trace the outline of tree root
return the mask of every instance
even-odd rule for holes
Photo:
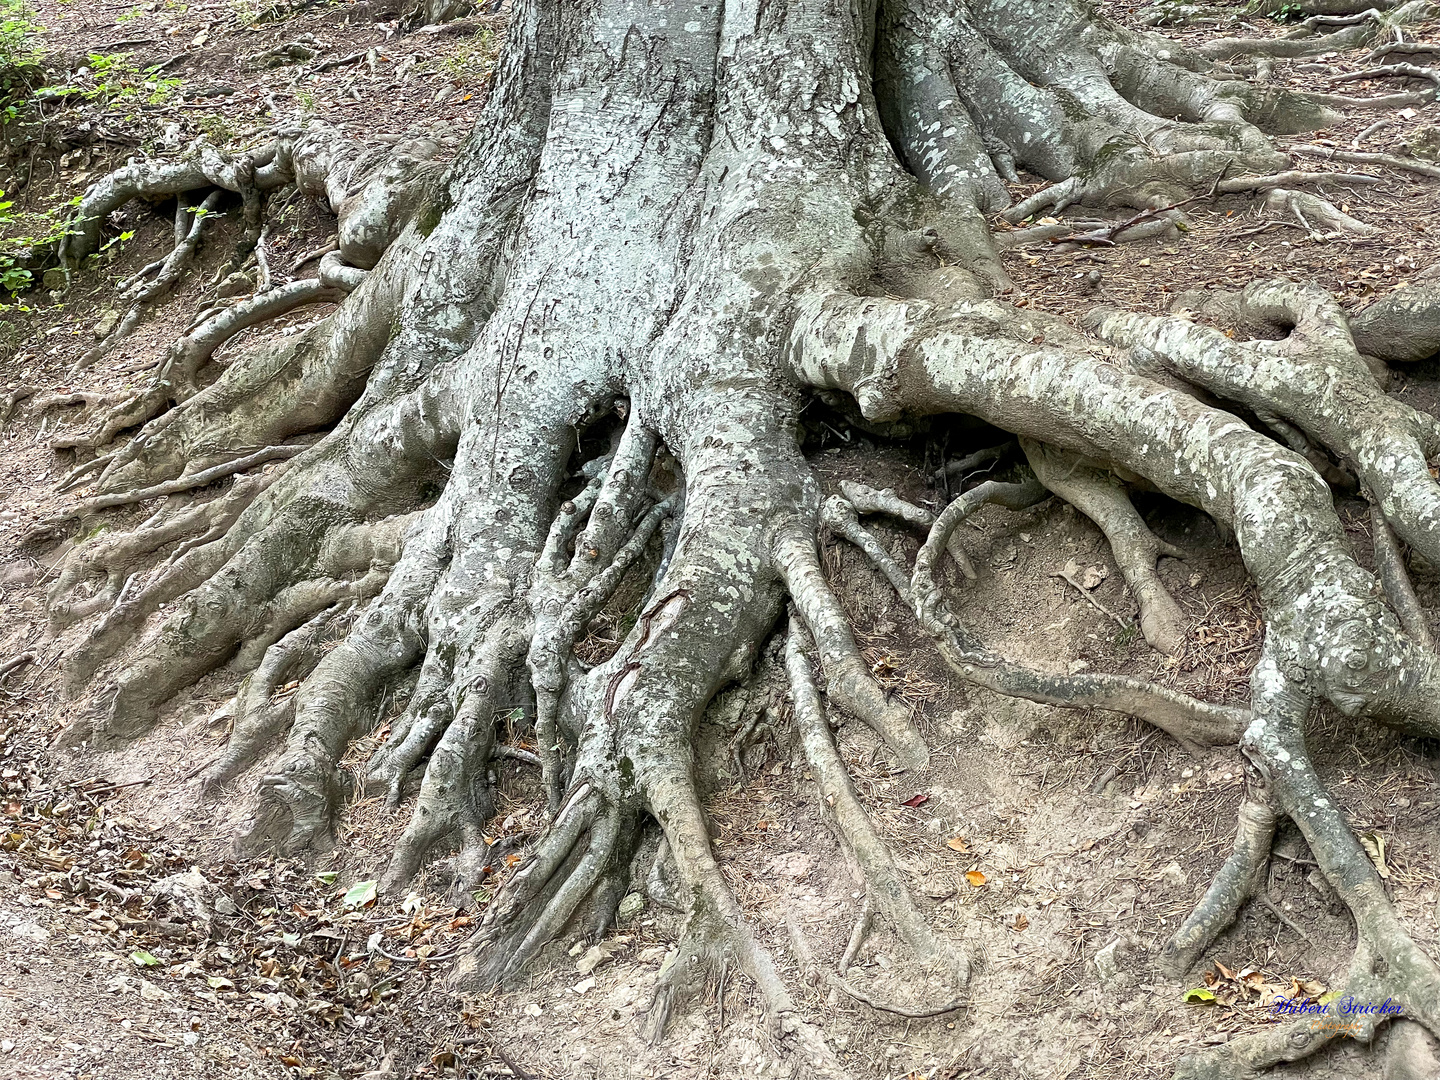
[[[1343,212],[1328,201],[1307,193],[1285,188],[1273,188],[1266,195],[1260,206],[1263,213],[1277,216],[1290,213],[1313,238],[1318,239],[1317,227],[1326,229],[1335,234],[1366,236],[1374,236],[1383,232],[1380,228],[1358,220]]]
[[[1426,359],[1440,352],[1440,284],[1422,274],[1422,280],[1391,293],[1367,306],[1350,319],[1349,323],[1357,351],[1389,363],[1412,363]]]
[[[1245,343],[1232,341],[1219,331],[1182,322],[1100,311],[1089,320],[1103,338],[1129,348],[1143,347],[1166,371],[1262,414],[1272,413],[1294,424],[1352,466],[1400,537],[1440,566],[1440,488],[1429,474],[1427,460],[1440,452],[1440,427],[1435,420],[1385,394],[1353,345],[1345,315],[1327,294],[1315,287],[1282,282],[1256,283],[1235,294],[1183,294],[1174,301],[1229,321],[1287,334],[1279,342],[1264,340]]]
[[[0,432],[6,426],[20,403],[34,396],[39,388],[29,384],[23,384],[8,393],[0,403]]]
[[[865,885],[867,903],[872,901],[923,961],[936,963],[955,987],[963,987],[969,978],[969,962],[935,934],[915,905],[885,845],[875,831],[853,787],[826,720],[805,653],[806,633],[798,618],[792,614],[786,651],[786,664],[802,747],[824,801],[834,816],[840,838],[856,864]]]
[[[826,519],[831,527],[857,544],[869,556],[915,613],[922,629],[933,638],[949,666],[968,681],[1002,694],[1066,708],[1102,708],[1133,715],[1166,731],[1194,753],[1204,746],[1235,743],[1249,718],[1245,710],[1205,703],[1165,688],[1128,677],[1108,675],[1051,675],[1010,663],[983,648],[958,628],[958,621],[946,605],[932,572],[937,551],[943,549],[945,535],[974,510],[988,501],[1014,508],[1033,504],[1047,494],[1038,482],[1009,484],[987,481],[955,501],[940,515],[916,561],[913,576],[906,574],[883,547],[859,525],[852,507],[833,497],[826,505]]]
[[[1265,792],[1263,777],[1252,777],[1251,788],[1238,812],[1238,827],[1233,851],[1196,907],[1166,944],[1161,957],[1161,964],[1168,973],[1177,977],[1186,973],[1220,933],[1231,924],[1245,902],[1258,894],[1263,895],[1277,816]]]
[[[840,604],[826,582],[815,552],[814,539],[794,529],[780,534],[775,552],[787,589],[818,647],[821,665],[827,680],[827,693],[845,709],[872,728],[895,753],[903,769],[922,769],[929,763],[928,750],[905,710],[888,700],[861,657]]]
[[[1039,481],[1094,521],[1106,536],[1124,578],[1139,606],[1141,631],[1149,645],[1161,653],[1174,654],[1181,649],[1188,621],[1157,575],[1156,566],[1161,555],[1183,559],[1186,553],[1154,536],[1136,511],[1119,480],[1107,471],[1099,469],[1075,455],[1063,453],[1035,441],[1021,439],[1021,445]]]
[[[205,770],[201,784],[202,796],[209,799],[216,798],[223,786],[251,766],[266,746],[291,726],[294,710],[294,690],[320,661],[327,636],[335,633],[338,608],[332,607],[324,610],[268,648],[259,666],[242,681],[233,703],[231,735],[223,755]]]
[[[1375,558],[1376,571],[1384,588],[1386,596],[1407,634],[1423,647],[1434,649],[1435,643],[1428,626],[1428,620],[1411,583],[1403,555],[1393,531],[1378,506],[1372,503],[1370,507],[1370,518]]]
[[[1335,148],[1300,144],[1288,147],[1291,152],[1351,164],[1383,166],[1435,178],[1440,178],[1440,166],[1432,165],[1412,159],[1387,154],[1341,150]]]
[[[75,563],[116,598],[66,673],[77,690],[159,604],[178,599],[118,676],[110,713],[73,734],[109,740],[145,731],[169,695],[225,663],[249,676],[233,740],[208,782],[238,770],[289,727],[276,767],[263,780],[251,845],[324,848],[352,784],[339,763],[401,684],[415,686],[370,777],[402,796],[420,771],[417,809],[383,879],[395,889],[444,843],[458,842],[455,883],[464,892],[484,881],[493,756],[532,716],[553,822],[493,899],[457,972],[469,986],[516,981],[556,938],[594,939],[611,924],[646,816],[662,827],[687,922],[647,1020],[651,1036],[717,970],[751,977],[775,1029],[820,1077],[842,1072],[817,1030],[802,1019],[715,860],[697,790],[696,724],[719,688],[744,677],[789,594],[796,611],[788,658],[805,749],[876,906],[922,958],[964,973],[918,912],[839,763],[802,646],[811,633],[832,702],[874,728],[908,769],[929,757],[910,716],[868,670],[815,550],[821,523],[856,543],[892,583],[951,667],[970,683],[1029,700],[1136,714],[1193,748],[1245,738],[1245,749],[1353,912],[1362,935],[1351,985],[1393,993],[1434,1029],[1440,976],[1398,927],[1366,857],[1309,767],[1300,724],[1314,701],[1428,736],[1440,735],[1440,658],[1410,637],[1351,554],[1329,490],[1304,456],[1186,391],[1186,384],[1240,403],[1284,437],[1352,467],[1400,539],[1424,553],[1438,424],[1384,397],[1336,307],[1292,286],[1256,287],[1238,302],[1267,340],[1216,340],[1184,321],[1102,315],[1125,347],[1104,349],[1057,321],[974,296],[1002,284],[979,209],[1021,165],[1055,182],[1035,207],[1082,199],[1139,209],[1145,225],[1194,192],[1271,191],[1345,176],[1290,171],[1258,129],[1299,130],[1330,118],[1310,101],[1245,88],[1195,52],[1094,19],[1061,0],[1042,17],[1017,20],[1009,2],[888,4],[878,27],[870,5],[771,5],[752,21],[703,3],[566,5],[529,0],[518,6],[481,126],[444,177],[390,145],[362,151],[321,129],[287,134],[243,165],[208,153],[175,165],[126,167],[87,192],[66,261],[98,243],[101,219],[129,197],[221,188],[241,194],[258,261],[264,256],[259,194],[292,180],[339,211],[339,246],[318,287],[353,288],[329,317],[288,343],[262,342],[201,389],[119,403],[145,427],[96,468],[95,498],[126,500],[224,468],[239,447],[285,446],[337,424],[265,490],[206,519],[187,508],[155,514],[132,543]],[[1102,524],[1144,609],[1157,609],[1154,541],[1112,478],[1141,478],[1232,528],[1260,594],[1267,631],[1248,713],[1119,676],[1036,673],[986,651],[951,610],[937,574],[959,523],[986,503],[1020,509],[1051,496],[1024,473],[988,475],[932,517],[868,487],[847,490],[862,505],[929,529],[911,572],[861,525],[855,501],[825,501],[796,441],[808,390],[850,395],[868,425],[958,411],[1022,437],[1045,479]],[[636,620],[610,658],[587,673],[573,647],[589,616],[627,573],[650,580]],[[1200,920],[1204,938],[1235,906],[1267,837],[1247,820],[1232,868]],[[1306,1049],[1269,1033],[1225,1047],[1230,1061],[1269,1061]],[[624,401],[626,423],[610,455],[595,456],[598,427]],[[888,131],[869,92],[873,83],[901,89]],[[357,616],[333,649],[316,647],[353,605]],[[143,560],[177,542],[182,548],[143,580]],[[894,148],[930,181],[928,192],[896,164]],[[1285,199],[1313,230],[1316,204]]]
[[[934,521],[934,514],[923,508],[902,500],[892,489],[879,490],[851,481],[842,481],[841,486],[842,493],[858,513],[887,514],[928,532]],[[967,552],[952,532],[946,548],[967,580],[976,580],[977,574]]]
[[[191,265],[199,247],[202,231],[216,211],[225,192],[218,190],[212,192],[195,208],[185,207],[183,198],[177,201],[176,218],[177,242],[172,252],[163,260],[144,269],[130,281],[135,285],[153,269],[155,276],[153,281],[139,289],[129,309],[107,337],[80,357],[71,368],[72,375],[88,369],[98,359],[109,354],[119,342],[129,336],[149,308],[176,284],[179,278]],[[182,232],[187,212],[193,216]],[[122,294],[127,290],[127,283],[120,286]]]
[[[1269,642],[1254,675],[1256,717],[1243,740],[1244,751],[1269,786],[1279,810],[1288,815],[1300,830],[1328,881],[1355,918],[1358,940],[1354,957],[1339,990],[1359,1002],[1391,1002],[1433,1031],[1439,1021],[1440,969],[1402,928],[1374,866],[1338,808],[1323,789],[1304,744],[1303,723],[1312,701],[1278,667],[1275,643]],[[1350,1030],[1304,1021],[1241,1037],[1211,1052],[1182,1060],[1178,1077],[1239,1077],[1284,1061],[1295,1061],[1316,1051],[1341,1033],[1366,1041],[1389,1016],[1374,1012],[1354,1014]],[[1253,829],[1256,842],[1263,838]]]

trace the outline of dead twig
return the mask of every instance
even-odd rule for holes
[[[23,666],[34,661],[36,655],[32,652],[25,652],[0,664],[0,679]]]
[[[832,974],[827,980],[828,984],[854,999],[875,1009],[912,1019],[922,1019],[934,1017],[957,1011],[966,1007],[967,1003],[962,1000],[956,1000],[941,1006],[916,1008],[883,1002],[860,990],[845,980]]]
[[[1050,576],[1060,578],[1072,586],[1093,606],[1102,613],[1116,621],[1123,628],[1129,627],[1129,623],[1119,615],[1112,611],[1092,595],[1067,567],[1055,572]]]
[[[1435,178],[1440,178],[1440,166],[1432,165],[1388,154],[1339,150],[1334,148],[1304,144],[1289,147],[1289,152],[1348,163],[1388,167],[1408,171]]]

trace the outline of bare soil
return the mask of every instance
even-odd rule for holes
[[[376,877],[409,812],[370,799],[349,807],[338,849],[308,862],[230,859],[262,761],[217,808],[199,806],[191,777],[224,745],[225,723],[214,718],[238,680],[222,670],[175,700],[167,722],[126,752],[59,751],[50,744],[67,716],[93,702],[63,700],[56,667],[80,630],[47,636],[44,590],[61,550],[19,546],[20,533],[63,501],[52,488],[74,463],[46,445],[57,430],[87,424],[86,405],[38,413],[31,402],[0,433],[0,660],[30,651],[35,661],[0,680],[0,1074],[17,1078],[451,1076],[746,1078],[789,1075],[744,977],[722,978],[651,1048],[637,1030],[658,972],[679,936],[679,916],[645,888],[654,843],[637,858],[634,886],[644,905],[591,957],[554,947],[523,990],[457,999],[444,979],[476,916],[449,897],[437,870],[402,898],[345,894]],[[729,881],[811,1017],[822,1021],[858,1077],[1074,1079],[1168,1077],[1180,1053],[1271,1021],[1261,1002],[1278,989],[1328,987],[1348,963],[1354,931],[1294,832],[1282,832],[1267,889],[1280,918],[1254,902],[1185,980],[1160,977],[1154,959],[1228,853],[1243,776],[1234,747],[1192,756],[1157,732],[1110,713],[1060,711],[958,686],[880,576],[849,546],[829,541],[824,555],[876,674],[916,712],[935,759],[923,781],[893,770],[886,748],[854,724],[841,729],[840,745],[864,802],[934,924],[982,958],[965,1009],[935,1019],[909,1021],[836,996],[810,976],[839,962],[861,903],[799,750],[778,681],[755,689],[774,696],[774,722],[737,746],[738,691],[718,697],[701,728],[712,836]],[[360,131],[427,133],[453,149],[482,101],[497,30],[482,19],[437,33],[404,33],[386,4],[37,3],[57,71],[84,54],[129,51],[142,65],[171,59],[183,86],[170,102],[145,108],[58,105],[46,122],[58,136],[0,165],[0,187],[29,170],[20,198],[34,211],[62,203],[132,152],[163,153],[206,131],[240,147],[275,124],[314,115]],[[1192,554],[1162,562],[1161,575],[1192,619],[1181,656],[1152,653],[1100,531],[1055,500],[1023,514],[987,508],[961,531],[980,577],[950,581],[973,628],[1001,652],[1042,667],[1140,674],[1218,700],[1243,700],[1261,634],[1256,601],[1233,544],[1205,516],[1157,496],[1139,503],[1155,531]],[[1186,207],[1193,226],[1180,238],[1062,254],[1032,248],[1005,256],[1023,303],[1075,316],[1098,301],[1162,312],[1174,293],[1280,275],[1315,281],[1356,306],[1436,262],[1440,225],[1436,180],[1390,170],[1382,184],[1335,198],[1349,213],[1388,230],[1379,240],[1321,238],[1258,218],[1250,198],[1228,197]],[[33,292],[0,331],[0,396],[24,382],[55,392],[117,390],[138,378],[190,318],[235,233],[225,222],[210,235],[198,272],[138,332],[75,383],[65,373],[115,302],[115,284],[169,248],[169,214],[130,207],[124,227],[136,234],[63,296]],[[1313,738],[1325,781],[1358,831],[1381,837],[1392,900],[1422,946],[1440,946],[1436,776],[1440,746],[1324,716]],[[933,501],[935,462],[1002,438],[961,424],[897,443],[850,430],[816,403],[806,445],[827,486],[851,478]],[[934,1004],[934,980],[881,922],[850,969],[855,984],[889,1001]],[[504,761],[492,883],[497,887],[543,821],[544,798],[528,765]],[[1392,152],[1440,115],[1434,103],[1404,115],[1356,111],[1341,128],[1291,141],[1347,148],[1378,117],[1393,121],[1362,148]],[[266,240],[280,273],[332,231],[325,211],[298,197]],[[1273,65],[1277,84],[1332,91],[1331,76],[1364,67],[1363,52]],[[1286,1076],[1378,1076],[1377,1053],[1347,1041]],[[1440,372],[1432,363],[1401,375],[1393,389],[1424,408],[1440,406]],[[581,647],[597,657],[625,626],[624,589]],[[248,58],[302,39],[319,45],[312,61],[265,69]],[[1340,501],[1362,561],[1370,561],[1363,503]],[[1440,607],[1437,570],[1415,567],[1422,602]],[[876,523],[886,542],[913,553],[920,537]],[[1055,575],[1072,562],[1096,584],[1083,592]],[[1341,84],[1347,93],[1390,92],[1392,85]],[[320,73],[314,66],[360,53],[360,58]],[[1200,986],[1217,1000],[1185,1001]],[[1250,34],[1283,30],[1258,19]]]

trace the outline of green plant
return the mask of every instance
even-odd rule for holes
[[[0,0],[0,128],[10,124],[20,117],[30,93],[44,80],[39,64],[43,54],[38,39],[45,29],[33,21],[32,13],[22,0]]]
[[[457,84],[462,86],[481,82],[489,76],[498,57],[499,43],[494,33],[487,29],[482,29],[470,38],[460,42],[454,52],[438,61],[439,70]]]
[[[211,113],[201,116],[197,122],[200,129],[212,143],[218,146],[223,145],[234,140],[236,136],[236,131],[226,118],[218,113]]]
[[[1289,23],[1296,22],[1308,17],[1309,13],[1303,4],[1292,0],[1288,0],[1278,6],[1274,6],[1273,0],[1253,0],[1246,8],[1248,14],[1259,14],[1279,23]]]
[[[43,31],[43,27],[33,21],[33,11],[21,0],[0,0],[0,69],[33,62],[39,55],[38,37]]]
[[[5,199],[5,192],[0,189],[0,289],[9,294],[12,300],[16,294],[33,288],[41,278],[48,264],[53,265],[54,254],[61,239],[67,234],[69,213],[81,201],[79,196],[49,210],[27,212],[15,210],[13,200]],[[90,258],[97,261],[134,236],[133,231],[126,231],[109,240]]]
[[[87,67],[81,69],[93,84],[87,88],[76,88],[77,92],[87,100],[108,103],[116,101],[142,101],[147,104],[156,105],[166,102],[183,83],[179,78],[157,78],[153,73],[153,67],[142,69],[129,57],[123,54],[89,54]]]

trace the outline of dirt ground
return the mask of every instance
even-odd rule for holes
[[[92,418],[86,403],[39,409],[43,394],[106,393],[135,383],[191,317],[226,253],[227,223],[214,230],[196,273],[130,338],[77,379],[65,374],[117,309],[116,284],[169,248],[170,218],[131,206],[122,227],[135,234],[63,296],[36,290],[0,316],[0,397],[23,383],[39,386],[0,433],[0,660],[30,652],[34,661],[0,678],[0,1076],[30,1078],[432,1076],[706,1080],[790,1075],[744,976],[721,977],[651,1048],[637,1024],[681,927],[663,886],[649,884],[654,837],[637,858],[627,918],[597,950],[572,954],[559,942],[521,990],[457,998],[444,980],[487,895],[457,906],[438,864],[403,898],[369,892],[410,810],[364,799],[349,807],[337,849],[306,862],[230,858],[262,761],[216,805],[200,805],[192,778],[225,743],[225,704],[239,678],[223,669],[175,700],[167,722],[125,752],[61,751],[52,740],[70,714],[94,706],[114,666],[78,701],[61,695],[58,664],[85,628],[48,631],[44,593],[65,545],[22,546],[23,532],[67,499],[53,489],[76,462],[47,444]],[[1354,930],[1293,829],[1281,829],[1267,887],[1274,907],[1253,903],[1183,980],[1158,974],[1158,950],[1228,854],[1243,784],[1238,750],[1225,747],[1194,757],[1159,733],[1109,713],[1061,711],[958,686],[879,574],[852,549],[828,539],[824,556],[877,676],[915,711],[935,759],[922,779],[895,770],[883,744],[853,723],[838,734],[860,794],[932,922],[980,960],[962,1009],[912,1021],[836,996],[815,973],[835,969],[861,910],[861,894],[826,820],[775,677],[757,680],[772,721],[742,733],[743,691],[720,695],[700,731],[711,828],[725,873],[808,1016],[824,1025],[857,1077],[1066,1079],[1168,1077],[1178,1056],[1272,1021],[1263,1003],[1277,991],[1322,993],[1348,964]],[[503,11],[436,32],[405,33],[388,3],[55,3],[35,4],[59,79],[92,54],[126,53],[181,80],[165,103],[47,104],[47,137],[0,162],[0,185],[30,213],[63,203],[133,152],[174,153],[200,133],[238,148],[276,124],[316,116],[358,132],[425,133],[453,150],[475,118],[502,30]],[[1256,600],[1233,543],[1205,516],[1157,496],[1136,500],[1155,531],[1191,554],[1162,562],[1161,575],[1192,619],[1182,655],[1165,658],[1147,648],[1103,537],[1087,519],[1055,500],[1020,514],[988,507],[961,531],[979,579],[951,578],[971,626],[1000,652],[1043,667],[1139,674],[1214,699],[1243,701],[1261,633]],[[1410,173],[1342,166],[1382,177],[1378,185],[1332,193],[1349,213],[1386,229],[1378,239],[1328,238],[1258,216],[1249,196],[1191,204],[1183,236],[1069,253],[1030,248],[1006,254],[1020,303],[1073,315],[1100,301],[1163,312],[1174,293],[1279,274],[1318,282],[1355,306],[1438,261],[1440,182]],[[1323,777],[1358,832],[1380,838],[1392,901],[1422,946],[1440,948],[1436,775],[1440,747],[1324,715],[1312,737]],[[1004,437],[958,421],[902,441],[865,437],[817,402],[806,414],[807,449],[827,486],[852,478],[933,502],[936,463]],[[951,994],[879,921],[849,971],[862,990],[920,1009]],[[496,886],[543,825],[543,798],[529,765],[498,765],[502,808],[492,825]],[[1348,149],[1378,117],[1391,120],[1363,148],[1394,153],[1440,114],[1435,103],[1402,114],[1355,111],[1341,128],[1289,141]],[[323,209],[296,197],[266,240],[281,273],[334,230]],[[1379,1076],[1377,1049],[1346,1043],[1283,1074],[1313,1078]],[[1364,65],[1362,52],[1274,64],[1275,82],[1315,90]],[[1393,390],[1419,406],[1440,409],[1440,363],[1397,374]],[[617,600],[582,647],[599,657],[626,623]],[[1362,562],[1370,547],[1363,501],[1339,501]],[[315,56],[277,68],[252,58],[298,41]],[[1417,590],[1428,608],[1440,608],[1440,574],[1415,564]],[[912,555],[921,537],[878,523],[885,542]],[[1343,85],[1350,94],[1390,92],[1381,81]],[[346,760],[356,770],[384,727]],[[1421,40],[1440,40],[1435,22],[1413,28]],[[1057,576],[1072,562],[1083,590]],[[1251,34],[1285,29],[1257,18]],[[291,316],[291,330],[324,310]]]

